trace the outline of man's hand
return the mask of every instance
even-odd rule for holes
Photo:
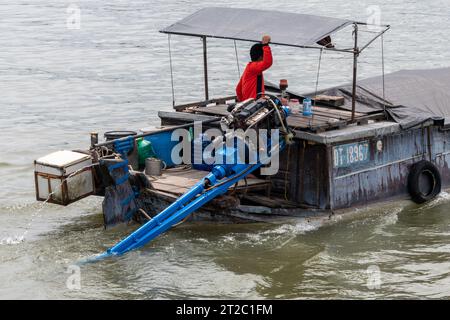
[[[271,37],[268,35],[264,35],[262,38],[261,44],[262,43],[264,45],[269,43],[271,41]]]

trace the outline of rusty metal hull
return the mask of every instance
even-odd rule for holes
[[[349,168],[336,168],[330,165],[331,178],[330,183],[330,207],[334,209],[349,207],[355,205],[368,203],[400,196],[408,196],[408,190],[407,181],[411,166],[421,160],[427,160],[433,162],[441,173],[443,187],[450,185],[450,173],[449,169],[450,161],[450,131],[443,131],[436,127],[426,127],[401,131],[397,133],[379,137],[374,137],[367,140],[371,147],[370,160],[362,165]],[[328,152],[332,151],[330,146]]]
[[[380,134],[356,138],[352,135],[338,141],[326,143],[304,139],[292,147],[290,156],[282,159],[282,168],[279,173],[274,179],[278,192],[283,192],[286,183],[290,199],[298,203],[331,210],[346,208],[398,197],[409,197],[407,182],[411,166],[421,160],[427,160],[433,162],[439,170],[441,175],[443,188],[450,186],[450,131],[445,131],[438,127],[428,126],[423,127]],[[337,158],[340,150],[352,145],[357,146],[363,145],[367,150],[366,159],[348,165],[340,166]],[[284,176],[292,177],[286,182]]]

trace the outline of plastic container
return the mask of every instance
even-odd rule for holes
[[[307,97],[303,99],[303,116],[311,116],[313,115],[312,106],[311,98]]]
[[[144,167],[145,165],[145,160],[148,158],[152,158],[156,157],[156,155],[153,149],[152,143],[149,141],[142,138],[138,138],[140,139],[137,139],[138,159],[139,167]]]
[[[297,110],[301,113],[302,111],[300,103],[298,99],[290,99],[288,104],[291,109],[293,110]]]

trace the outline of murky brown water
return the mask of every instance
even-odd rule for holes
[[[161,237],[143,249],[119,258],[81,267],[81,290],[70,290],[66,285],[69,266],[78,259],[103,250],[131,231],[132,227],[121,227],[106,231],[102,229],[100,199],[89,198],[68,207],[42,205],[34,200],[32,162],[35,158],[60,149],[73,149],[89,145],[89,131],[104,131],[112,129],[136,129],[157,125],[157,110],[170,110],[171,98],[166,36],[156,32],[161,28],[204,6],[215,5],[212,1],[173,1],[147,0],[123,1],[75,1],[81,8],[81,30],[66,29],[66,8],[72,1],[48,0],[4,0],[0,5],[0,106],[1,110],[0,197],[0,298],[381,298],[450,298],[450,197],[446,192],[431,203],[420,207],[405,201],[361,210],[359,217],[318,229],[307,224],[182,226]],[[422,1],[414,0],[375,1],[329,0],[326,6],[319,0],[263,2],[246,0],[226,2],[231,6],[286,10],[366,20],[368,5],[380,5],[382,22],[394,26],[385,39],[386,70],[449,66],[450,4],[445,0]],[[178,103],[202,98],[201,41],[173,36],[175,88]],[[270,79],[289,78],[291,88],[306,91],[314,87],[318,53],[279,47],[274,47],[275,63],[266,77]],[[232,94],[237,77],[233,43],[222,40],[210,40],[211,95]],[[350,58],[327,53],[323,58],[321,88],[348,81],[351,73]],[[380,74],[380,48],[375,46],[361,57],[360,77]],[[247,59],[248,43],[238,43],[241,70]]]

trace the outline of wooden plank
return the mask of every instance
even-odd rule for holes
[[[351,112],[340,110],[328,108],[318,107],[313,107],[313,117],[319,120],[325,120],[322,122],[326,122],[333,123],[342,120],[350,120],[351,116]],[[198,113],[203,114],[218,116],[225,116],[229,114],[226,105],[219,105],[213,106],[196,108],[192,109],[192,110]],[[299,111],[294,109],[292,114],[290,118],[296,116],[303,117]],[[367,114],[361,113],[356,113],[357,117],[361,116],[365,116]],[[306,117],[304,117],[308,123],[309,123],[309,119]]]
[[[317,116],[323,118],[328,119],[331,121],[335,120],[336,121],[349,119],[349,117],[327,113],[322,112],[318,111],[314,111],[313,116]]]
[[[313,119],[311,120],[316,120],[321,122],[332,123],[337,122],[342,120],[346,120],[350,118],[347,118],[343,119],[326,116],[320,114],[314,113],[312,117],[307,117],[300,114],[292,114],[288,119],[290,118],[295,119],[293,118],[308,120]]]
[[[298,205],[297,204],[293,202],[278,198],[270,198],[263,196],[251,194],[253,195],[248,194],[243,196],[243,199],[245,199],[263,206],[271,208],[294,208]]]
[[[182,190],[187,190],[195,185],[201,178],[197,179],[171,179],[168,181],[159,181],[161,180],[152,181],[152,184],[155,189],[165,190],[169,192],[176,190],[174,193],[179,193],[179,190],[184,189]],[[239,181],[237,185],[237,189],[242,189],[256,187],[266,187],[268,183],[266,180],[251,178],[247,178],[247,185],[244,180]],[[233,185],[230,189],[235,189]]]
[[[339,106],[343,105],[345,103],[345,99],[343,96],[339,96],[321,95],[317,95],[312,98],[315,102],[320,103],[320,102],[325,103],[329,105],[336,106],[336,107]]]
[[[173,194],[178,195],[184,194],[188,189],[189,188],[182,188],[171,185],[161,184],[156,184],[156,183],[152,186],[156,189],[154,190],[162,191],[164,192]]]
[[[313,106],[312,109],[314,115],[317,115],[335,119],[340,120],[351,118],[351,112],[345,110],[341,110],[330,108]],[[194,111],[198,114],[203,114],[219,116],[225,116],[229,114],[227,110],[227,105],[215,105],[217,106],[199,107],[191,108],[190,111]],[[293,114],[301,115],[300,111],[293,109]],[[355,116],[365,116],[365,113],[356,113]]]
[[[340,122],[338,121],[331,122],[321,118],[317,117],[289,117],[287,120],[288,124],[290,127],[299,128],[304,128],[329,126],[333,124]]]
[[[344,110],[331,107],[325,107],[313,106],[313,117],[304,117],[299,110],[293,109],[292,115],[287,120],[289,126],[298,129],[306,129],[314,132],[345,127],[351,119],[351,112],[347,110]],[[223,104],[219,104],[214,106],[200,107],[191,107],[188,112],[194,112],[199,115],[206,115],[219,117],[228,115],[227,105]],[[365,113],[355,113],[356,121],[362,123],[366,122],[368,115]],[[378,120],[379,114],[373,118]]]
[[[179,195],[184,193],[194,186],[194,185],[208,174],[207,172],[193,169],[178,171],[167,171],[155,179],[151,181],[151,183],[154,189],[168,193]],[[254,178],[247,178],[247,183],[243,180],[239,181],[236,190],[255,189],[265,189],[270,181]],[[229,190],[234,190],[234,185]]]
[[[230,113],[226,110],[228,106],[224,104],[220,104],[220,105],[213,106],[203,107],[192,108],[191,110],[197,113],[211,115],[221,116],[225,116],[229,114]]]
[[[181,111],[189,107],[204,106],[205,106],[212,103],[224,104],[226,101],[231,100],[235,100],[236,98],[236,96],[225,96],[227,97],[223,97],[211,99],[207,101],[202,101],[185,104],[173,106],[176,111]]]
[[[351,117],[351,111],[329,107],[325,107],[313,106],[313,113],[316,109],[316,111],[327,112],[332,112],[333,114]],[[355,116],[362,116],[366,115],[366,113],[355,112]]]
[[[221,195],[205,205],[201,208],[202,210],[217,211],[218,209],[223,210],[238,207],[239,203],[238,199],[235,197],[227,195]],[[158,190],[145,188],[142,192],[146,194],[146,196],[155,197],[167,202],[171,203],[177,200],[177,198],[180,196],[178,195]]]
[[[158,113],[158,117],[164,120],[164,119],[168,119],[183,122],[205,121],[214,119],[214,117],[207,115],[196,114],[192,113],[182,112],[171,112],[159,111]]]
[[[322,114],[328,116],[340,118],[351,118],[351,112],[344,110],[335,109],[331,108],[314,106],[313,108],[312,106],[313,114]],[[363,116],[367,114],[363,113],[357,113],[359,112],[355,113],[355,116]]]

